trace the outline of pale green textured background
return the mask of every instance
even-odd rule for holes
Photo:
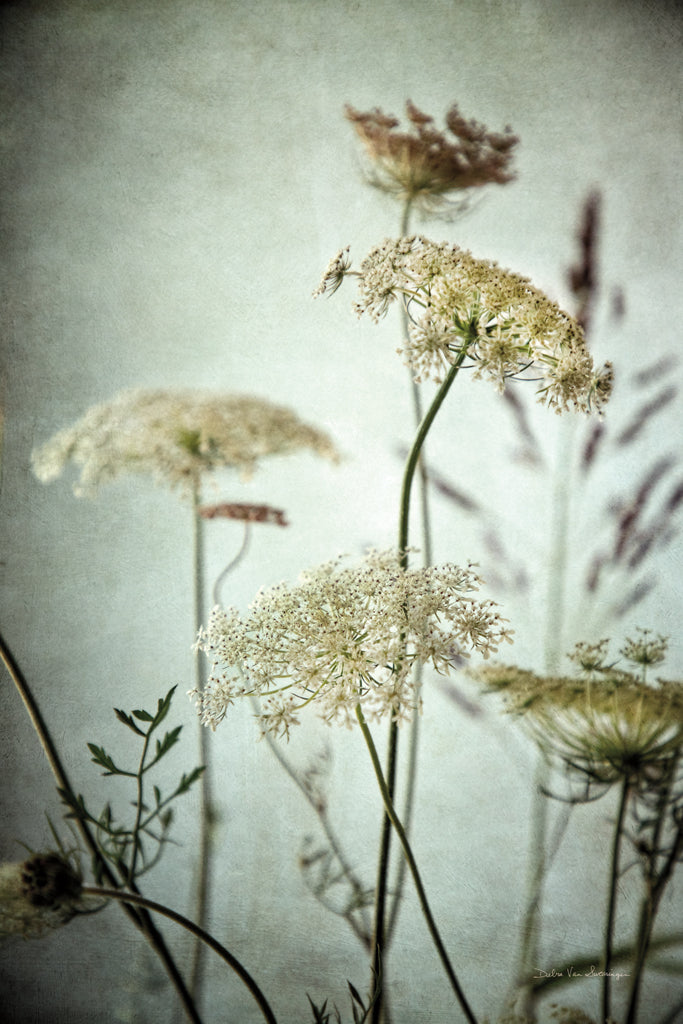
[[[356,256],[397,229],[398,211],[363,185],[343,103],[400,112],[407,97],[439,118],[452,102],[495,129],[509,123],[520,136],[517,182],[490,194],[461,222],[423,227],[526,274],[564,304],[578,210],[589,188],[603,189],[602,301],[595,352],[616,362],[621,380],[680,347],[681,213],[681,20],[673,4],[611,2],[332,0],[5,3],[2,9],[4,329],[2,506],[3,631],[38,694],[78,789],[102,800],[112,790],[87,760],[86,740],[114,743],[111,707],[150,704],[175,682],[181,695],[191,684],[190,521],[179,501],[141,479],[113,484],[96,502],[76,501],[66,480],[44,488],[29,473],[30,450],[92,405],[126,386],[203,386],[262,393],[330,430],[348,457],[338,470],[304,456],[265,466],[248,486],[222,480],[219,496],[282,505],[293,523],[287,533],[264,528],[231,583],[230,600],[244,607],[257,589],[342,552],[393,544],[400,470],[396,449],[409,442],[409,398],[393,319],[378,328],[353,317],[351,287],[328,301],[310,299],[322,268],[340,246],[351,243]],[[468,719],[434,686],[426,698],[417,847],[446,935],[478,1013],[497,1014],[509,981],[522,897],[531,753],[494,715]],[[212,921],[217,933],[242,958],[271,997],[282,1024],[307,1020],[306,997],[343,999],[346,979],[366,990],[366,959],[342,925],[316,906],[295,868],[300,842],[315,822],[255,736],[246,707],[235,711],[214,737],[221,781],[220,882]],[[169,1003],[141,942],[114,908],[43,940],[2,946],[3,1008],[13,1022],[166,1021]],[[540,584],[549,544],[550,492],[511,461],[510,421],[490,387],[468,381],[455,391],[430,448],[435,463],[452,479],[498,509],[517,559]],[[570,962],[599,934],[605,851],[610,806],[581,811],[552,877],[545,965]],[[2,857],[20,857],[19,841],[40,848],[50,839],[43,812],[59,817],[52,781],[17,699],[5,680],[1,691]],[[359,735],[327,731],[309,723],[289,746],[299,764],[325,739],[334,747],[333,807],[354,861],[372,885],[378,807]],[[456,1020],[446,984],[409,893],[392,963],[394,1024]],[[574,560],[597,531],[608,495],[643,471],[638,461],[680,448],[680,405],[653,424],[637,454],[621,456],[573,507]],[[145,891],[187,911],[196,824],[194,798],[186,798],[178,817],[177,840]],[[679,544],[660,561],[658,587],[635,621],[673,635],[671,671],[683,672]],[[436,501],[437,559],[483,559],[481,529]],[[543,594],[538,586],[533,600],[505,606],[517,630],[516,658],[541,667]],[[245,1024],[259,1017],[239,985],[212,968],[206,1020]],[[239,543],[239,530],[217,523],[210,536],[210,567],[215,575]],[[193,764],[191,706],[178,696],[174,720],[187,722],[187,747],[175,757],[173,773]],[[609,295],[619,286],[626,293],[627,317],[617,331],[609,317]],[[572,603],[571,639],[603,629]],[[552,448],[556,417],[538,408],[532,420]],[[564,998],[595,1006],[588,982]],[[659,982],[647,994],[658,1004],[677,986]],[[629,393],[620,392],[612,415],[625,417]],[[680,919],[680,881],[667,914]]]

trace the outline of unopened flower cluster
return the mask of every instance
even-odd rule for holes
[[[409,718],[420,704],[411,671],[415,661],[429,662],[441,674],[474,650],[486,657],[511,635],[492,602],[473,598],[481,581],[472,569],[450,565],[405,571],[395,554],[372,552],[357,566],[343,566],[339,558],[304,574],[296,586],[281,584],[259,592],[245,619],[233,609],[214,608],[207,630],[201,631],[197,645],[212,661],[209,683],[203,692],[195,693],[202,722],[215,728],[237,697],[258,696],[262,709],[260,721],[264,731],[287,735],[304,707],[312,704],[324,721],[352,724],[358,705],[368,719],[389,715],[396,721]]]
[[[406,105],[408,129],[401,129],[400,120],[377,109],[361,113],[350,106],[346,107],[346,116],[352,123],[365,148],[368,159],[368,179],[371,184],[403,201],[414,201],[428,212],[437,212],[445,207],[450,193],[462,196],[463,191],[493,183],[504,184],[515,178],[510,169],[512,151],[518,140],[508,128],[503,132],[491,132],[477,121],[464,118],[455,104],[446,113],[446,132],[435,127],[433,118],[408,101]]]
[[[57,478],[70,460],[81,467],[80,481],[74,489],[77,495],[93,495],[101,485],[127,472],[150,473],[154,478],[171,486],[188,489],[196,485],[202,474],[220,467],[233,467],[248,477],[261,457],[307,449],[332,460],[337,458],[333,444],[327,434],[305,423],[291,410],[254,396],[181,391],[135,389],[121,392],[108,402],[91,407],[79,421],[58,433],[32,455],[33,470],[44,483]]]
[[[83,908],[80,900],[81,884],[80,879],[73,868],[63,856],[52,853],[32,855],[27,861],[0,864],[0,936],[18,935],[27,938],[38,938],[48,931],[68,923]]]
[[[336,290],[344,277],[350,274],[359,278],[360,297],[355,309],[379,321],[393,301],[402,301],[407,311],[409,340],[402,352],[417,381],[427,378],[440,382],[454,363],[474,366],[475,376],[490,379],[501,392],[508,377],[525,376],[538,381],[538,399],[558,411],[599,409],[610,395],[612,377],[610,363],[597,372],[580,325],[525,277],[501,268],[494,262],[475,258],[470,252],[448,243],[435,243],[420,235],[386,241],[371,250],[357,271],[352,271],[347,249],[340,252],[330,264],[316,293]]]
[[[683,682],[659,679],[651,681],[647,678],[647,669],[665,660],[666,639],[643,631],[638,637],[627,639],[620,653],[630,665],[628,671],[608,659],[608,641],[603,640],[596,644],[579,644],[570,657],[580,670],[576,677],[556,676],[546,677],[515,667],[492,664],[475,671],[475,678],[489,689],[500,693],[512,712],[522,715],[536,741],[547,754],[562,761],[571,771],[607,785],[625,778],[639,784],[658,777],[658,772],[683,746]]]

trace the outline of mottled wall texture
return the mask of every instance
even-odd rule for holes
[[[466,117],[519,135],[513,183],[481,190],[465,213],[450,221],[413,217],[412,228],[527,275],[565,309],[577,310],[567,269],[578,260],[581,217],[588,195],[600,195],[591,347],[597,360],[614,362],[616,387],[603,424],[599,464],[581,474],[588,426],[580,415],[569,421],[533,402],[534,383],[511,384],[523,414],[469,373],[453,391],[429,441],[435,560],[478,563],[516,633],[504,658],[538,671],[576,640],[621,639],[639,625],[672,637],[666,675],[682,678],[679,403],[681,286],[681,18],[676,5],[646,0],[253,0],[18,0],[2,4],[2,492],[2,633],[36,695],[75,787],[97,810],[109,799],[122,816],[133,799],[123,780],[102,777],[85,744],[95,741],[131,761],[139,747],[111,710],[150,707],[175,684],[170,725],[185,725],[182,741],[158,770],[166,788],[198,762],[195,713],[186,695],[194,680],[192,513],[187,501],[143,475],[124,475],[91,499],[73,496],[74,473],[45,486],[31,472],[31,451],[94,405],[127,388],[197,388],[258,395],[288,407],[333,437],[344,458],[337,466],[305,452],[265,461],[249,481],[223,470],[207,488],[208,500],[265,504],[285,511],[289,527],[255,524],[248,551],[223,586],[222,599],[244,611],[258,590],[329,559],[395,544],[403,457],[412,437],[412,406],[396,308],[379,325],[355,316],[353,280],[332,297],[311,297],[329,258],[347,244],[357,262],[374,245],[400,232],[400,206],[369,185],[344,104],[402,115],[408,98],[441,124],[454,101]],[[514,976],[525,904],[535,751],[522,732],[461,679],[426,673],[414,829],[415,847],[447,941],[479,1017],[498,1021]],[[318,818],[262,741],[245,701],[210,735],[218,812],[210,925],[266,990],[281,1024],[311,1020],[308,1000],[336,1002],[349,1021],[347,978],[364,994],[370,982],[367,954],[346,924],[317,901],[300,869],[301,850],[320,847]],[[6,939],[0,948],[1,1012],[11,1022],[171,1021],[175,999],[153,954],[116,906],[34,940]],[[575,807],[548,877],[539,970],[558,969],[600,950],[615,802]],[[64,822],[50,769],[9,677],[2,671],[0,856],[7,862],[55,846],[48,818],[68,849],[80,844]],[[329,812],[355,871],[372,890],[381,807],[360,730],[325,726],[310,714],[283,749],[299,769],[327,750]],[[460,1020],[411,887],[406,887],[387,973],[393,1024]],[[199,795],[194,790],[178,800],[172,843],[141,885],[146,894],[191,915],[199,830]],[[248,991],[216,960],[209,961],[202,1019],[243,1024],[262,1019]],[[216,519],[206,527],[206,591],[243,542],[240,523]],[[643,999],[658,1014],[683,996],[681,976],[647,975]],[[598,1015],[597,980],[570,981],[554,997]],[[618,562],[614,545],[631,509],[649,551]],[[681,926],[681,879],[663,901],[662,931]],[[189,941],[170,922],[163,929],[183,969],[190,959]],[[562,821],[562,806],[551,803],[551,821]]]

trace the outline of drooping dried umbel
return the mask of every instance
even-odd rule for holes
[[[683,749],[683,682],[667,680],[648,681],[648,670],[664,662],[667,644],[666,638],[643,631],[636,637],[627,639],[620,653],[630,666],[627,671],[608,659],[608,641],[577,645],[571,658],[581,671],[578,677],[542,676],[516,667],[491,664],[472,673],[479,682],[502,695],[510,711],[521,715],[543,752],[563,763],[569,771],[606,786],[626,779],[632,785],[646,789],[652,780],[656,783],[675,755]]]
[[[414,202],[427,212],[439,212],[450,206],[461,207],[466,202],[468,190],[493,183],[506,184],[515,178],[510,168],[513,150],[518,141],[509,128],[502,132],[491,132],[477,121],[464,118],[455,103],[446,114],[446,132],[435,127],[433,118],[408,101],[405,106],[409,129],[402,129],[398,119],[376,108],[368,112],[360,112],[348,104],[344,111],[363,143],[368,157],[368,179],[371,184],[405,202]]]

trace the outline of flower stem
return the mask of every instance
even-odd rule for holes
[[[149,730],[145,737],[138,770],[137,775],[137,786],[136,815],[132,838],[132,847],[131,862],[128,874],[128,885],[134,884],[139,846],[139,836],[144,804],[143,795],[143,788],[144,784],[143,779],[145,762],[150,738]]]
[[[26,680],[3,637],[0,634],[0,656],[18,691],[60,790],[67,796],[72,804],[76,804],[76,796],[39,706]],[[132,906],[132,900],[123,901],[123,910],[145,937],[159,957],[176,991],[188,1018],[194,1024],[201,1024],[199,1013],[163,937],[144,908],[137,910]],[[103,855],[87,823],[76,815],[76,824],[98,867],[100,873],[110,886],[117,888],[118,882]],[[130,887],[137,894],[135,887]]]
[[[380,840],[375,895],[375,907],[373,942],[372,983],[372,1007],[371,1024],[378,1024],[382,1020],[384,999],[384,967],[386,944],[386,911],[388,876],[389,872],[392,821],[386,810],[383,816]],[[393,720],[390,724],[386,759],[385,782],[388,799],[393,802],[395,790],[396,770],[398,755],[398,726]]]
[[[613,954],[613,938],[616,909],[620,851],[624,819],[630,791],[630,779],[626,775],[622,784],[616,821],[614,829],[610,870],[607,913],[605,929],[604,946],[602,1009],[602,1018],[606,1023],[610,1017],[610,1003],[611,993],[610,976]]]
[[[404,828],[409,836],[411,828],[416,784],[420,730],[420,719],[418,715],[414,715],[410,724],[410,733],[403,813]],[[426,567],[432,564],[432,543],[427,470],[422,452],[418,462],[419,472],[419,490],[422,530],[422,563]],[[401,857],[397,867],[396,880],[392,896],[392,903],[386,930],[386,945],[388,946],[396,926],[405,882],[406,862]],[[417,431],[423,418],[422,398],[413,367],[409,362],[409,371],[414,424]],[[408,236],[413,197],[408,197],[404,203],[400,231],[402,236]],[[401,311],[402,332],[406,351],[410,353],[409,318],[404,305]],[[416,695],[422,687],[422,665],[418,663],[414,670],[414,682]]]
[[[196,904],[195,915],[198,928],[206,928],[211,887],[213,830],[216,820],[210,759],[211,751],[206,729],[199,723],[199,750],[200,762],[204,767],[200,782],[200,817],[198,874],[195,898]],[[193,508],[194,623],[196,637],[203,623],[205,575],[204,569],[205,553],[204,519],[199,515],[200,495],[200,484],[196,480],[193,490]],[[190,990],[197,1001],[203,978],[205,960],[205,945],[198,939],[194,946],[190,976]],[[196,679],[195,683],[198,693],[205,689],[205,660],[197,654],[195,660]]]
[[[670,804],[677,768],[681,752],[677,750],[672,758],[669,775],[660,799],[660,803],[651,841],[651,862],[646,873],[645,883],[646,891],[642,902],[627,1013],[624,1024],[635,1024],[641,984],[646,961],[650,949],[654,924],[664,890],[679,859],[683,848],[683,822],[679,822],[677,831],[662,867],[657,872],[657,860],[661,847],[661,836],[664,824],[665,813]]]
[[[465,339],[461,348],[419,426],[405,465],[400,501],[398,546],[399,564],[403,570],[408,567],[408,550],[411,488],[420,459],[420,453],[433,422],[465,358],[470,339]],[[375,997],[372,1014],[372,1024],[378,1024],[382,1015],[381,977],[383,969],[383,957],[386,946],[386,903],[391,841],[391,817],[385,812],[382,824],[379,853],[375,903],[375,917],[372,985]],[[392,720],[389,731],[385,778],[390,802],[394,801],[398,742],[398,726]]]
[[[260,988],[244,966],[227,949],[205,930],[184,916],[163,905],[139,895],[108,888],[91,886],[83,886],[81,892],[83,896],[107,898],[134,904],[164,916],[178,924],[194,935],[197,939],[217,953],[241,979],[252,994],[268,1024],[277,1024],[276,1018]]]
[[[477,1024],[477,1020],[472,1011],[461,987],[449,958],[436,923],[433,917],[422,881],[408,838],[395,810],[372,736],[364,717],[361,707],[357,705],[356,714],[373,766],[387,816],[398,836],[414,882],[421,908],[431,936],[456,997],[469,1024]]]
[[[465,339],[434,398],[418,429],[405,465],[400,502],[399,529],[399,538],[398,545],[401,568],[407,568],[408,560],[408,547],[411,491],[415,473],[419,463],[421,450],[434,420],[467,354],[470,339]]]

